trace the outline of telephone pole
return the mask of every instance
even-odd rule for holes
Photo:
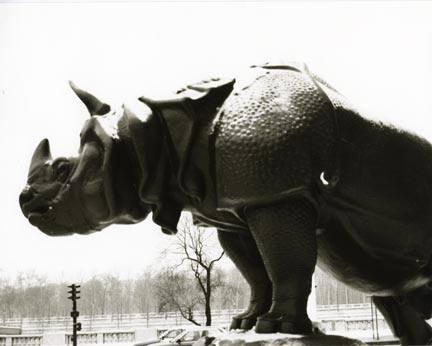
[[[77,319],[79,315],[79,311],[77,311],[77,300],[80,299],[80,295],[79,297],[80,291],[79,292],[80,285],[73,284],[68,286],[71,290],[68,291],[69,294],[68,299],[71,299],[73,304],[71,315],[71,316],[73,320],[73,329],[72,342],[73,346],[77,346],[77,331],[81,331],[81,323],[77,322]]]

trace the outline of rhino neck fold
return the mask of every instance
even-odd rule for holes
[[[119,136],[128,158],[133,176],[132,183],[134,195],[140,208],[147,211],[151,210],[153,213],[153,221],[161,227],[163,232],[169,234],[175,234],[177,231],[177,225],[182,209],[187,203],[187,198],[180,190],[177,183],[170,158],[166,135],[158,118],[152,115],[149,119],[143,121],[130,111],[126,109],[124,115],[120,120],[119,125]]]
[[[138,194],[139,178],[136,166],[136,162],[130,152],[126,143],[122,141],[118,141],[113,150],[114,151],[115,163],[113,166],[113,182],[118,216],[114,223],[136,223],[141,221],[149,214],[149,206],[142,204]]]
[[[219,108],[231,92],[233,88],[234,80],[222,80],[216,79],[211,82],[206,82],[187,88],[172,99],[156,101],[141,96],[140,105],[145,107],[140,117],[124,106],[124,113],[118,124],[119,136],[126,144],[136,171],[138,185],[137,192],[141,203],[152,208],[154,222],[161,226],[164,233],[173,234],[177,232],[177,224],[182,210],[187,209],[197,204],[201,204],[208,193],[205,183],[209,181],[209,167],[198,167],[195,163],[206,162],[209,154],[206,144],[196,160],[194,152],[197,137],[211,124]],[[204,139],[208,141],[208,134]]]

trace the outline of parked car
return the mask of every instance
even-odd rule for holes
[[[220,334],[226,332],[222,327],[202,326],[197,326],[195,327],[189,327],[175,337],[171,339],[166,339],[156,343],[153,343],[152,346],[190,346],[201,338],[204,337],[215,337]],[[140,346],[143,344],[140,343],[133,346]]]
[[[171,328],[165,331],[156,338],[144,341],[134,344],[134,346],[146,346],[155,344],[164,341],[169,341],[173,339],[178,335],[183,332],[188,328],[186,327],[174,327],[176,328]]]

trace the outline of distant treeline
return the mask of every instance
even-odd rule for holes
[[[93,316],[98,315],[175,311],[176,307],[165,301],[162,283],[166,282],[165,273],[162,269],[160,272],[155,273],[147,271],[133,279],[123,280],[113,274],[104,274],[95,276],[88,280],[81,282],[81,298],[78,302],[80,314]],[[8,318],[65,316],[70,314],[71,306],[71,301],[67,299],[69,282],[55,283],[50,283],[43,277],[32,273],[20,275],[14,279],[0,279],[0,320]],[[248,288],[245,282],[237,270],[222,271],[218,269],[217,274],[222,284],[215,291],[213,297],[213,309],[241,308],[247,305]],[[198,291],[194,289],[195,281],[189,272],[183,272],[177,280],[182,280],[186,283],[182,286],[190,290],[184,295],[200,295]]]
[[[80,313],[91,316],[98,315],[175,311],[176,307],[165,300],[162,290],[167,283],[163,270],[155,273],[146,271],[134,279],[122,280],[111,274],[97,275],[86,281],[81,282],[81,298],[78,303]],[[66,316],[70,314],[71,302],[67,299],[68,293],[67,282],[59,283],[50,283],[44,278],[35,274],[20,274],[14,280],[0,278],[0,318],[3,320],[7,318]],[[212,303],[212,310],[247,307],[249,294],[247,284],[236,269],[224,270],[218,269],[217,274],[220,283],[214,292]],[[317,269],[315,277],[317,300],[318,305],[363,303],[370,301],[364,294],[350,289],[325,274]],[[200,295],[192,288],[195,284],[191,273],[184,272],[180,278],[187,284],[181,286],[188,290],[186,295]]]

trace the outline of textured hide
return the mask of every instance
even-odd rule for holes
[[[333,107],[330,101],[306,70],[288,69],[273,69],[267,66],[260,69],[257,78],[240,90],[235,91],[226,101],[215,123],[215,159],[218,201],[221,208],[273,202],[294,194],[303,194],[309,197],[310,187],[319,180],[321,173],[332,171],[335,165],[334,151],[337,131]]]

